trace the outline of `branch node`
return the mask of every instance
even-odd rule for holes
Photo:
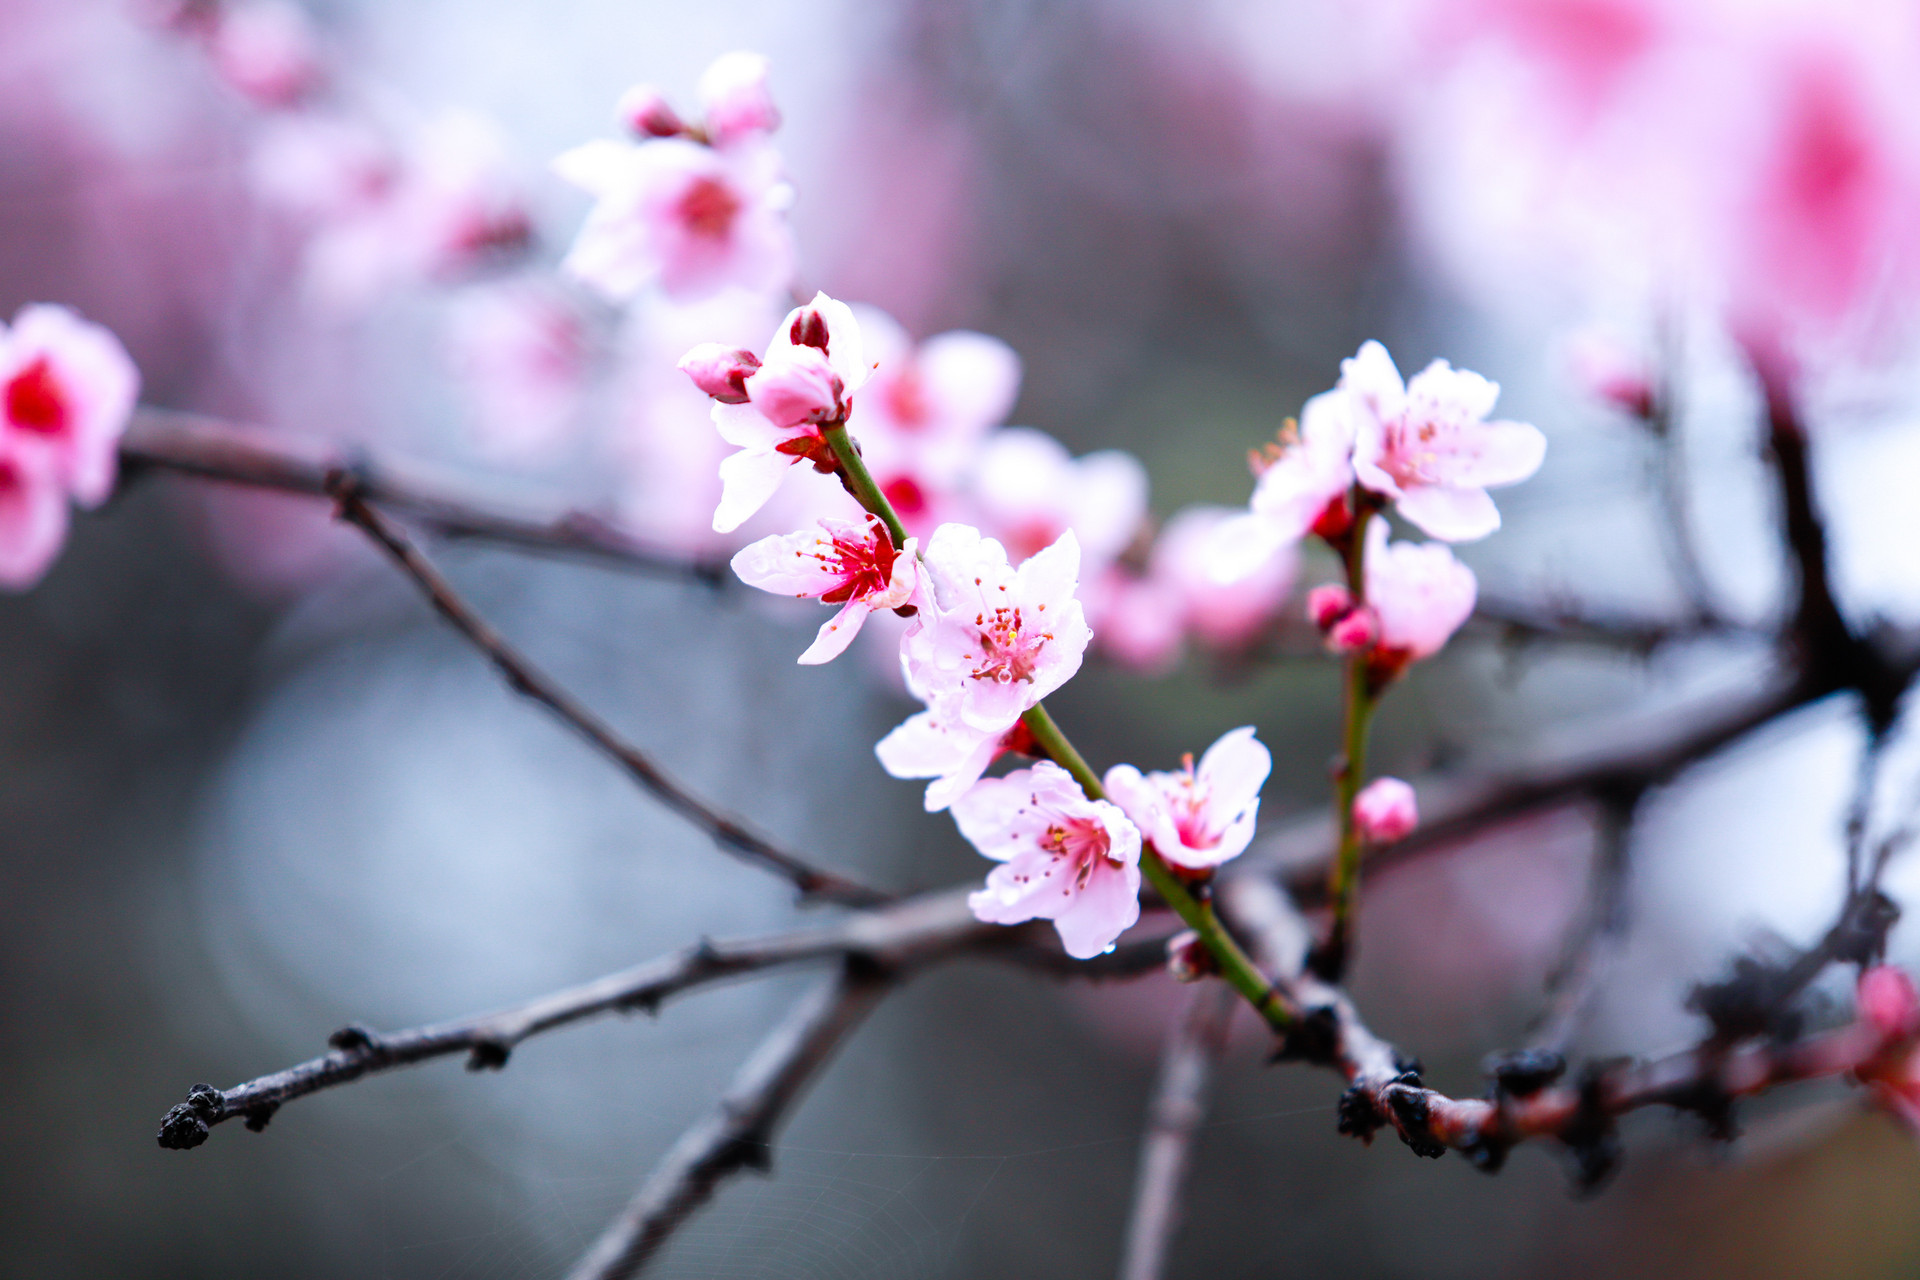
[[[1340,1025],[1337,1009],[1324,1004],[1303,1011],[1280,1039],[1269,1059],[1269,1063],[1301,1061],[1321,1066],[1335,1063],[1339,1047]]]
[[[1395,1117],[1397,1131],[1405,1144],[1419,1157],[1437,1159],[1444,1155],[1447,1148],[1433,1134],[1431,1126],[1431,1111],[1426,1090],[1420,1086],[1418,1076],[1408,1072],[1385,1089],[1384,1096]]]
[[[1622,1155],[1615,1125],[1604,1105],[1603,1086],[1606,1070],[1601,1064],[1592,1063],[1583,1070],[1577,1108],[1560,1133],[1571,1159],[1572,1190],[1577,1197],[1588,1197],[1600,1191],[1617,1171]]]
[[[1492,1078],[1497,1096],[1525,1099],[1554,1083],[1564,1074],[1567,1064],[1561,1053],[1545,1049],[1525,1049],[1492,1055],[1484,1061],[1483,1070]]]
[[[353,1023],[342,1027],[332,1033],[327,1040],[329,1047],[345,1053],[359,1053],[372,1051],[378,1047],[379,1041],[378,1034],[363,1024]]]
[[[1359,1138],[1365,1144],[1370,1145],[1374,1133],[1386,1123],[1375,1106],[1366,1084],[1356,1082],[1342,1093],[1336,1108],[1338,1133]]]
[[[243,1114],[244,1127],[251,1132],[258,1133],[263,1131],[279,1108],[279,1103],[267,1102],[247,1109]]]
[[[508,1063],[511,1050],[510,1046],[494,1040],[479,1040],[471,1046],[465,1068],[471,1072],[503,1069]]]

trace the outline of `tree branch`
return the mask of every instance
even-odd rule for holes
[[[1120,1274],[1121,1280],[1159,1280],[1181,1221],[1180,1204],[1190,1160],[1193,1135],[1204,1118],[1214,1070],[1224,1050],[1231,1018],[1240,1001],[1236,992],[1221,981],[1204,980],[1195,984],[1169,1033],[1143,1139]]]
[[[880,1000],[895,979],[884,969],[850,959],[839,974],[819,987],[753,1052],[715,1108],[680,1138],[626,1208],[570,1273],[570,1280],[624,1280],[638,1273],[661,1249],[678,1226],[711,1197],[720,1182],[745,1169],[770,1170],[774,1132],[812,1078]]]
[[[574,511],[543,519],[505,511],[480,500],[464,498],[401,478],[395,469],[349,456],[329,447],[305,445],[279,434],[198,415],[142,406],[119,446],[124,485],[145,472],[159,471],[292,494],[326,498],[328,474],[348,469],[360,477],[364,498],[406,516],[439,537],[496,543],[528,550],[595,559],[640,573],[719,586],[729,581],[726,562],[682,555],[631,537],[598,517]]]
[[[514,690],[542,704],[623,769],[667,807],[703,830],[723,849],[792,881],[803,897],[869,906],[887,900],[887,895],[832,872],[816,869],[792,853],[785,852],[688,792],[602,720],[515,650],[453,590],[451,585],[417,549],[400,528],[371,505],[356,475],[338,470],[326,478],[326,491],[335,498],[340,518],[361,528],[419,588],[438,612],[490,660]]]
[[[1610,970],[1626,928],[1627,885],[1633,824],[1639,796],[1608,798],[1599,805],[1595,820],[1595,845],[1584,911],[1549,981],[1547,1004],[1535,1021],[1533,1045],[1537,1049],[1564,1056],[1588,1014]]]

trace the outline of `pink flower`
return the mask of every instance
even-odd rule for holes
[[[283,106],[293,103],[319,82],[320,66],[314,33],[304,8],[287,0],[257,0],[220,8],[210,33],[210,50],[219,73],[235,89],[265,106]]]
[[[1209,506],[1184,507],[1168,520],[1155,541],[1150,560],[1150,576],[1170,589],[1178,599],[1182,626],[1202,643],[1221,649],[1235,649],[1254,641],[1276,615],[1293,587],[1298,558],[1292,545],[1273,546],[1262,559],[1239,565],[1245,571],[1231,583],[1221,582],[1215,572],[1214,544],[1220,530],[1237,515],[1228,508]]]
[[[678,368],[687,374],[701,391],[718,402],[728,404],[746,403],[749,399],[745,384],[747,378],[760,368],[761,361],[749,350],[729,347],[720,343],[704,343],[689,351],[678,363]]]
[[[564,153],[553,163],[558,174],[597,199],[562,266],[615,301],[627,301],[656,282],[670,297],[683,301],[707,297],[730,285],[767,293],[784,287],[792,274],[793,245],[784,215],[792,193],[780,176],[778,158],[764,147],[737,148],[722,152],[678,136],[640,141],[597,140]]]
[[[1194,871],[1210,870],[1238,856],[1250,843],[1256,826],[1259,793],[1271,770],[1271,754],[1256,740],[1253,726],[1243,726],[1222,736],[1203,756],[1197,769],[1188,754],[1180,771],[1142,774],[1131,765],[1118,765],[1109,770],[1103,782],[1111,797],[1136,823],[1164,860]]]
[[[989,766],[1001,755],[1011,751],[1029,755],[1038,753],[1023,721],[1001,731],[982,731],[932,709],[913,715],[881,739],[874,750],[887,774],[897,778],[932,778],[925,792],[924,807],[929,813],[945,809],[978,782]]]
[[[985,526],[994,531],[1017,562],[1056,542],[1065,531],[1074,532],[1089,576],[1118,557],[1135,536],[1147,511],[1148,481],[1143,465],[1130,454],[1108,449],[1075,459],[1053,438],[1031,428],[1010,428],[993,433],[976,453],[971,491]]]
[[[1365,572],[1367,603],[1379,619],[1374,662],[1385,676],[1395,675],[1409,663],[1436,654],[1472,613],[1477,596],[1477,583],[1470,569],[1458,562],[1444,543],[1389,542],[1385,520],[1371,521],[1367,537]]]
[[[868,515],[861,522],[821,519],[818,530],[771,536],[749,545],[732,558],[732,568],[745,583],[760,589],[844,606],[821,628],[815,641],[797,660],[802,664],[821,664],[843,653],[871,611],[902,607],[912,598],[918,584],[915,538],[896,551],[880,518]]]
[[[36,475],[42,471],[83,506],[94,507],[106,498],[116,474],[118,440],[125,430],[138,394],[140,374],[114,334],[60,306],[37,304],[22,309],[0,347],[0,421],[8,456]],[[34,481],[16,477],[12,487],[32,489]]]
[[[777,489],[792,465],[804,460],[831,471],[832,457],[817,425],[864,384],[871,370],[864,358],[859,328],[849,308],[819,292],[808,305],[793,310],[776,330],[757,371],[742,381],[749,403],[715,403],[711,418],[723,439],[739,450],[721,462],[722,497],[713,517],[714,531],[730,532],[759,510]],[[687,359],[698,365],[705,348],[697,348]]]
[[[770,133],[778,127],[781,118],[767,87],[768,61],[763,55],[744,51],[736,51],[718,57],[702,75],[696,90],[705,107],[705,132],[716,147],[725,147]]]
[[[1920,1133],[1920,1049],[1913,1042],[1920,1029],[1920,1000],[1911,979],[1902,971],[1884,964],[1867,969],[1860,978],[1856,997],[1860,1016],[1890,1042],[1878,1061],[1860,1071],[1861,1080],[1868,1085],[1877,1101]]]
[[[983,732],[1002,732],[1077,672],[1091,636],[1081,603],[1075,597],[1080,560],[1079,547],[1071,530],[1014,570],[1000,544],[968,525],[940,525],[928,542],[923,557],[933,598],[903,642],[902,660],[909,689],[946,719]]]
[[[1296,437],[1285,441],[1277,458],[1255,460],[1259,473],[1248,513],[1222,523],[1210,543],[1211,574],[1218,583],[1236,583],[1328,521],[1337,525],[1327,532],[1344,531],[1346,499],[1353,482],[1354,415],[1344,386],[1311,398],[1304,406]]]
[[[1857,989],[1857,1000],[1860,1016],[1875,1026],[1882,1034],[1891,1038],[1911,1038],[1920,1033],[1920,997],[1911,978],[1903,970],[1881,963],[1868,969],[1860,977]]]
[[[1184,606],[1177,589],[1154,574],[1138,575],[1116,567],[1110,567],[1082,589],[1084,608],[1095,629],[1101,651],[1131,669],[1146,673],[1163,673],[1176,665],[1180,656],[1184,632]]]
[[[1414,789],[1406,781],[1391,777],[1380,777],[1356,794],[1353,804],[1353,818],[1362,840],[1374,846],[1395,843],[1410,834],[1417,827],[1418,815]]]
[[[1593,399],[1636,418],[1645,419],[1652,417],[1656,407],[1656,391],[1653,373],[1646,358],[1620,339],[1599,329],[1588,328],[1573,334],[1566,343],[1564,358],[1576,385]]]
[[[1326,632],[1354,609],[1354,601],[1348,588],[1341,584],[1323,584],[1312,589],[1307,596],[1307,611],[1309,619],[1319,630]]]
[[[21,591],[37,583],[57,556],[64,540],[68,521],[67,499],[60,480],[50,471],[51,458],[45,452],[23,448],[21,439],[12,432],[0,437],[0,587]]]
[[[1370,607],[1362,606],[1348,611],[1326,629],[1326,643],[1329,650],[1336,654],[1349,654],[1361,651],[1374,644],[1379,637],[1380,624],[1376,613]]]
[[[687,132],[687,125],[675,111],[658,88],[649,84],[634,85],[622,94],[615,108],[615,114],[620,123],[639,136],[657,138],[672,137]]]
[[[1395,501],[1401,514],[1432,537],[1462,542],[1486,536],[1499,528],[1500,516],[1485,487],[1513,484],[1532,476],[1544,458],[1546,438],[1531,424],[1486,420],[1498,395],[1498,386],[1477,374],[1454,368],[1438,359],[1404,386],[1384,346],[1369,340],[1356,357],[1343,362],[1341,386],[1346,389],[1356,424],[1354,470],[1361,485]]]
[[[447,349],[449,361],[471,403],[483,452],[493,457],[517,461],[548,458],[565,443],[580,409],[587,364],[587,341],[582,318],[564,298],[527,280],[477,286],[455,297],[448,320]]]
[[[1002,863],[989,874],[985,888],[968,898],[975,916],[988,923],[1015,924],[1035,919],[1053,920],[1067,954],[1083,960],[1104,953],[1139,917],[1141,833],[1116,804],[1088,799],[1065,769],[1045,761],[997,779],[984,779],[953,804],[954,817],[963,835],[984,855]]]

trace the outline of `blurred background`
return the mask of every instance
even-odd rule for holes
[[[114,0],[0,0],[0,309],[61,301],[116,330],[142,367],[145,399],[414,460],[483,493],[597,509],[702,551],[701,524],[662,514],[707,459],[703,410],[662,409],[659,352],[698,320],[609,304],[553,272],[588,205],[548,169],[556,153],[615,131],[613,103],[640,80],[685,103],[713,57],[743,47],[770,56],[803,285],[888,310],[914,338],[970,328],[1010,343],[1024,372],[1010,421],[1142,461],[1154,516],[1247,500],[1246,461],[1367,336],[1385,340],[1407,373],[1440,355],[1502,383],[1501,414],[1540,424],[1551,444],[1542,474],[1500,498],[1507,528],[1463,552],[1488,596],[1674,618],[1688,607],[1690,573],[1661,523],[1661,442],[1628,410],[1636,386],[1672,389],[1688,533],[1712,607],[1745,627],[1770,626],[1787,590],[1741,340],[1792,351],[1850,616],[1920,624],[1920,389],[1910,314],[1920,247],[1920,19],[1907,4],[1592,0],[762,4],[589,0],[190,5]],[[225,1086],[312,1055],[342,1022],[397,1028],[514,1001],[710,936],[776,929],[794,917],[782,886],[721,856],[500,682],[320,505],[145,478],[88,519],[38,589],[0,601],[0,1117],[0,1258],[19,1276],[527,1276],[564,1271],[808,979],[783,975],[528,1043],[498,1075],[437,1063],[300,1101],[257,1137],[227,1125],[190,1155],[157,1149],[155,1124],[197,1079]],[[1920,1159],[1908,1134],[1837,1087],[1769,1098],[1729,1150],[1662,1114],[1631,1123],[1625,1172],[1599,1199],[1574,1202],[1550,1151],[1520,1151],[1500,1178],[1336,1136],[1326,1075],[1264,1065],[1260,1037],[1242,1024],[1205,1129],[1172,1275],[1911,1275],[1920,1261]],[[973,963],[924,976],[882,1007],[794,1116],[769,1179],[743,1179],[686,1228],[656,1270],[663,1276],[1104,1276],[1116,1265],[1146,1093],[1177,992],[1162,978],[1094,989]],[[878,647],[822,669],[792,664],[820,617],[807,608],[462,545],[437,550],[450,575],[513,639],[701,792],[786,844],[902,889],[975,881],[982,860],[872,760],[871,744],[909,711]],[[1634,830],[1628,945],[1582,1050],[1653,1053],[1699,1034],[1683,993],[1757,939],[1811,940],[1840,902],[1842,825],[1864,734],[1839,701],[1802,710],[1654,795]],[[1376,1029],[1422,1055],[1438,1088],[1477,1092],[1480,1055],[1519,1040],[1584,892],[1592,816],[1575,807],[1382,876],[1369,896],[1355,990]],[[1614,714],[1735,697],[1765,675],[1767,645],[1737,628],[1643,656],[1462,639],[1391,696],[1378,727],[1377,767],[1407,777],[1579,740]],[[1338,711],[1331,662],[1109,653],[1054,700],[1090,757],[1162,769],[1246,722],[1275,750],[1265,821],[1320,812]],[[321,207],[357,157],[382,174],[397,155],[408,180],[472,216],[458,236]],[[1896,729],[1876,829],[1900,824],[1920,760]],[[1896,862],[1888,887],[1907,902],[1920,872]],[[1292,576],[1301,589],[1333,573],[1309,555]]]

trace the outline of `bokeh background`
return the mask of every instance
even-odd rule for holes
[[[1501,498],[1507,529],[1464,552],[1487,593],[1670,616],[1686,603],[1659,525],[1656,442],[1604,398],[1577,353],[1597,333],[1679,386],[1690,525],[1717,608],[1765,627],[1787,589],[1738,336],[1764,330],[1800,353],[1843,602],[1855,618],[1920,622],[1919,389],[1906,310],[1920,238],[1920,20],[1903,5],[1512,0],[1292,4],[978,0],[792,5],[370,0],[302,9],[351,110],[400,132],[477,119],[535,227],[527,279],[546,280],[586,205],[546,169],[558,151],[609,131],[613,101],[639,79],[685,97],[712,56],[749,47],[772,57],[805,282],[889,310],[918,336],[964,326],[1003,337],[1025,362],[1015,421],[1145,462],[1155,511],[1246,500],[1245,458],[1370,335],[1410,370],[1439,355],[1503,383],[1502,413],[1539,423],[1552,443],[1542,475]],[[779,976],[531,1042],[497,1075],[437,1063],[299,1102],[257,1137],[229,1126],[189,1155],[156,1148],[157,1119],[197,1079],[227,1085],[310,1055],[344,1021],[397,1027],[513,1001],[710,936],[767,930],[793,918],[782,887],[721,857],[492,677],[353,536],[307,504],[144,480],[81,524],[49,579],[0,607],[0,1259],[18,1276],[551,1276],[565,1269],[806,980]],[[309,237],[263,189],[258,155],[275,119],[156,7],[124,0],[3,0],[0,19],[0,308],[64,301],[119,332],[143,369],[146,399],[419,460],[486,491],[618,511],[627,494],[626,331],[579,296],[582,404],[535,449],[490,429],[452,331],[472,280],[393,271],[366,288],[317,289]],[[1740,1145],[1718,1150],[1667,1116],[1635,1120],[1624,1174],[1596,1201],[1572,1201],[1550,1152],[1522,1151],[1499,1178],[1336,1137],[1328,1077],[1264,1065],[1258,1037],[1242,1026],[1201,1141],[1175,1276],[1910,1275],[1920,1262],[1920,1161],[1910,1136],[1839,1089],[1800,1089],[1754,1110]],[[771,1178],[737,1183],[685,1230],[657,1270],[674,1277],[1101,1276],[1115,1267],[1147,1087],[1176,992],[1162,979],[1093,990],[975,963],[927,975],[882,1007],[790,1123]],[[780,840],[902,888],[974,880],[981,860],[872,761],[871,743],[909,709],[876,659],[794,667],[815,616],[724,593],[462,546],[441,552],[451,575],[511,636],[696,787]],[[1659,1051],[1696,1033],[1682,995],[1757,938],[1811,939],[1840,900],[1840,830],[1862,737],[1846,705],[1805,710],[1653,797],[1635,834],[1629,946],[1583,1045],[1595,1054]],[[1520,1037],[1580,899],[1592,846],[1590,815],[1570,809],[1382,878],[1369,899],[1356,992],[1381,1032],[1419,1051],[1441,1088],[1475,1090],[1479,1057]],[[1406,776],[1579,739],[1612,714],[1737,694],[1766,671],[1765,644],[1736,634],[1636,657],[1461,640],[1387,703],[1376,760]],[[1329,663],[1221,663],[1196,654],[1168,674],[1095,662],[1055,703],[1091,757],[1161,767],[1245,722],[1275,748],[1266,821],[1318,811],[1338,710]],[[1896,732],[1880,824],[1898,824],[1916,770]]]

